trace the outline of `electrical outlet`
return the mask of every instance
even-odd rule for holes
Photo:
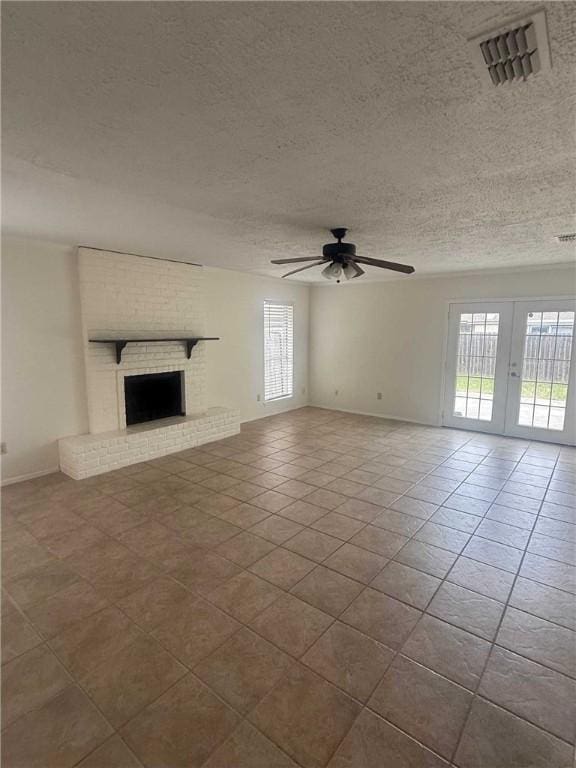
[[[0,454],[6,454],[7,452],[7,443],[5,442],[1,442],[0,445]]]
[[[258,403],[259,402],[261,401],[261,395],[259,394],[257,394],[256,398]]]
[[[379,392],[377,394],[377,400],[382,400],[382,394],[383,393]]]

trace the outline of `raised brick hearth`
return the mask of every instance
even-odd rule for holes
[[[65,438],[59,441],[61,471],[78,480],[83,479],[132,464],[146,461],[173,453],[196,447],[215,440],[231,436],[239,432],[239,415],[237,411],[224,408],[212,408],[201,414],[163,420],[144,424],[113,432]]]

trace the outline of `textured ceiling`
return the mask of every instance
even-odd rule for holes
[[[268,274],[282,274],[285,270],[268,265],[271,258],[315,256],[332,226],[347,226],[360,254],[413,264],[419,274],[571,261],[574,247],[555,243],[553,234],[575,230],[574,87],[576,80],[576,5],[559,2],[546,3],[553,68],[521,84],[488,88],[470,61],[467,39],[543,4],[512,2],[230,2],[3,2],[3,210],[5,232],[155,255]],[[369,277],[398,277],[371,269]],[[319,270],[308,270],[302,276],[317,280]]]

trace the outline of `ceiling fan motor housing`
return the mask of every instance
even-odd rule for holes
[[[351,243],[338,242],[336,243],[329,243],[324,245],[322,251],[324,259],[330,259],[336,261],[344,261],[347,259],[356,257],[356,246]]]

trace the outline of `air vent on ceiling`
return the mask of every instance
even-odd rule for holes
[[[545,11],[537,11],[526,18],[518,19],[496,30],[477,36],[470,41],[477,67],[482,70],[484,80],[495,86],[525,80],[532,75],[551,67]]]
[[[562,243],[567,242],[572,242],[576,241],[576,233],[564,233],[566,234],[561,234],[556,236],[557,241]]]

